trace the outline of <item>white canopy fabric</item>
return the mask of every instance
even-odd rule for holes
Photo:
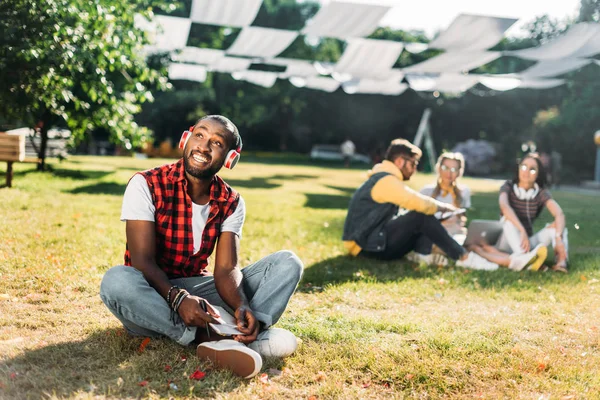
[[[570,28],[566,33],[536,48],[505,52],[505,54],[533,60],[552,60],[565,58],[590,57],[600,53],[600,24],[596,23],[578,23]]]
[[[181,52],[172,55],[172,60],[179,62],[201,64],[210,65],[215,63],[225,56],[225,52],[221,50],[205,48],[189,47],[189,46],[184,48]]]
[[[504,74],[500,75],[488,75],[482,76],[479,80],[480,83],[489,88],[494,90],[501,91],[511,90],[517,88],[542,89],[554,88],[565,83],[564,79],[543,79],[527,78],[523,77],[518,74]]]
[[[560,79],[524,79],[518,87],[518,88],[539,89],[547,89],[556,87],[564,84],[566,80]]]
[[[357,38],[348,40],[348,46],[339,60],[334,67],[334,71],[338,73],[349,74],[356,78],[386,79],[387,75],[386,71],[390,71],[401,53],[404,47],[403,43],[399,42],[380,40]]]
[[[461,93],[466,91],[479,82],[480,77],[476,75],[472,75],[452,73],[446,73],[437,75],[429,74],[407,74],[406,78],[411,88],[416,91],[435,91],[451,93]]]
[[[319,74],[311,61],[297,59],[283,58],[274,58],[265,61],[266,63],[281,66],[287,66],[286,71],[279,74],[279,78],[298,77],[304,77],[315,76]]]
[[[191,26],[191,20],[187,18],[172,17],[172,16],[157,15],[153,21],[148,21],[139,14],[134,16],[135,22],[135,26],[147,32],[151,43],[146,49],[147,53],[166,52],[184,48],[186,46]]]
[[[298,32],[294,31],[257,27],[245,27],[228,50],[226,50],[226,54],[259,57],[274,57],[286,49],[294,40],[298,36]]]
[[[431,90],[436,91],[447,93],[461,93],[466,91],[479,82],[479,77],[475,75],[471,75],[450,73],[446,73],[444,74],[440,74],[435,80],[435,84]]]
[[[429,48],[464,51],[473,51],[484,50],[492,47],[498,43],[504,35],[505,31],[511,27],[517,20],[517,19],[465,14],[460,14],[450,25],[447,29],[440,34],[436,39],[429,43]]]
[[[205,24],[230,26],[235,27],[242,27],[250,25],[253,21],[262,3],[262,0],[193,0],[192,4],[190,17],[193,22]]]
[[[237,80],[243,80],[263,87],[268,88],[272,87],[275,83],[277,79],[277,74],[271,72],[252,70],[243,71],[235,72],[232,75],[233,78]]]
[[[591,60],[587,59],[573,58],[565,58],[567,59],[548,60],[539,62],[535,65],[521,72],[520,75],[524,77],[530,78],[551,77],[560,75],[580,68],[591,63]]]
[[[320,90],[331,93],[337,90],[341,83],[331,78],[325,77],[315,76],[317,77],[311,77],[306,79],[306,83],[305,87],[311,89]]]
[[[206,68],[204,66],[198,65],[178,63],[171,63],[168,69],[168,73],[169,79],[176,80],[187,80],[192,81],[203,82],[206,80],[207,74]]]
[[[433,73],[456,72],[456,73],[468,71],[488,63],[500,57],[501,53],[499,52],[476,51],[472,52],[463,52],[453,51],[438,55],[420,63],[402,69],[407,73]]]
[[[334,1],[323,6],[301,32],[308,36],[329,37],[343,39],[355,37],[362,37],[370,35],[377,27],[380,21],[391,7],[387,5],[364,4],[340,1]]]
[[[247,70],[251,64],[253,60],[243,58],[231,57],[223,57],[214,63],[209,66],[209,70],[213,71],[226,73],[230,73]]]
[[[408,85],[400,82],[400,80],[393,79],[389,80],[359,79],[361,80],[347,82],[342,85],[342,89],[348,94],[372,94],[395,95],[399,95],[408,89]]]

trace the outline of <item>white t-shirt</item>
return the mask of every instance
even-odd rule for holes
[[[355,152],[355,146],[353,142],[349,140],[347,140],[341,144],[340,149],[341,153],[346,156],[352,156]]]
[[[461,193],[462,200],[460,206],[462,208],[471,208],[471,195],[469,187],[465,186],[459,184],[458,187]],[[431,197],[436,185],[434,184],[429,184],[421,189],[420,193]],[[453,203],[452,195],[449,193],[445,196],[441,196],[441,192],[435,199],[441,202],[449,204]]]
[[[123,200],[121,217],[121,221],[132,220],[141,220],[154,222],[155,208],[150,190],[146,180],[142,175],[136,174],[130,181],[126,188]],[[209,204],[203,205],[192,203],[192,225],[193,233],[194,253],[197,253],[200,249],[203,231],[206,225],[210,210]],[[245,218],[245,203],[243,199],[240,195],[238,204],[234,212],[227,218],[223,222],[219,232],[233,232],[241,238],[242,234],[242,229]]]

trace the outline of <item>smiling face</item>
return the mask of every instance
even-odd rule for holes
[[[459,160],[449,159],[445,158],[442,162],[438,170],[438,175],[439,173],[440,178],[444,184],[450,186],[455,182],[459,175],[461,166]]]
[[[525,157],[519,165],[519,172],[518,170],[519,178],[519,186],[526,188],[532,188],[538,177],[539,169],[538,164],[535,159],[529,157]]]
[[[201,179],[212,178],[222,167],[233,140],[233,132],[229,130],[218,120],[208,118],[202,120],[197,123],[184,149],[184,164],[186,173],[196,178]]]

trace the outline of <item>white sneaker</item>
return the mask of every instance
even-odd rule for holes
[[[428,265],[448,266],[448,259],[444,255],[436,253],[428,254],[427,255],[414,252],[410,252],[405,256],[409,261],[417,263],[421,263],[422,262]]]
[[[533,271],[537,271],[541,266],[545,260],[547,256],[547,247],[540,244],[533,249],[529,252],[521,254],[510,254],[510,260],[509,269],[516,271],[520,271],[528,267]]]
[[[234,340],[230,339],[213,342],[205,342],[198,345],[197,350],[197,356],[202,359],[209,359],[216,365],[222,368],[229,369],[236,375],[246,378],[250,378],[256,375],[260,370],[262,366],[262,360],[260,355],[255,351],[249,348],[245,345]]]
[[[455,264],[456,266],[468,268],[478,270],[487,270],[489,271],[496,270],[499,268],[498,264],[493,263],[485,259],[479,255],[473,252],[469,252],[468,257],[464,260],[457,260]]]
[[[298,341],[294,334],[287,330],[280,328],[270,328],[258,334],[257,340],[249,344],[248,347],[264,357],[276,357],[281,358],[286,357],[294,353],[298,346]]]

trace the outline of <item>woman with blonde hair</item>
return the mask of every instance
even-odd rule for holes
[[[464,174],[465,162],[463,155],[458,152],[444,152],[439,157],[436,164],[435,169],[438,175],[436,183],[427,185],[421,189],[421,193],[428,196],[445,203],[453,204],[455,207],[467,209],[471,207],[471,193],[468,187],[458,183],[458,179]],[[466,219],[464,215],[456,215],[441,222],[449,233],[455,240],[461,244],[465,241],[466,231],[465,227]]]

